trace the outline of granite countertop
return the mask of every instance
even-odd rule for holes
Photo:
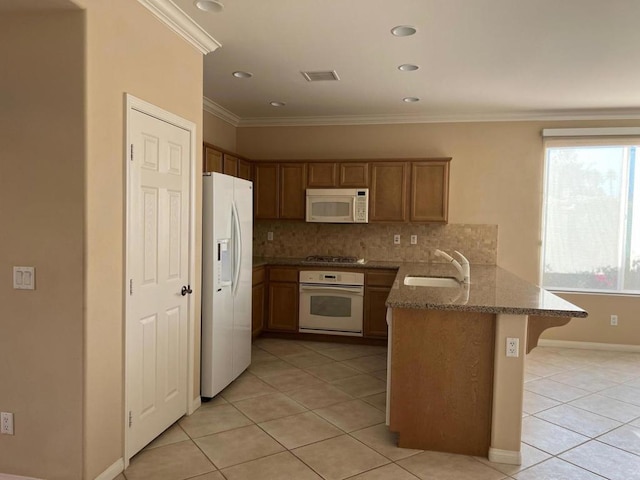
[[[499,267],[490,265],[470,265],[471,281],[470,285],[450,288],[434,287],[407,286],[403,284],[404,276],[454,276],[455,269],[449,264],[414,264],[401,265],[394,285],[386,302],[387,307],[396,308],[467,311],[503,314],[528,315],[587,318],[587,312],[552,293],[534,285]]]
[[[303,258],[293,257],[253,257],[253,268],[267,265],[288,266],[300,266],[321,267],[325,267],[329,269],[337,267],[344,268],[356,268],[393,269],[397,270],[404,263],[402,262],[368,260],[364,263],[360,264],[339,264],[341,263],[330,264],[319,262],[318,263],[308,262]]]
[[[406,275],[423,276],[454,276],[455,270],[449,263],[409,263],[389,261],[368,261],[363,264],[351,265],[328,265],[324,263],[314,263],[303,262],[304,258],[253,257],[253,267],[269,265],[324,267],[328,269],[336,267],[350,268],[397,269],[398,273],[385,305],[391,308],[423,309],[480,312],[502,314],[587,318],[587,312],[554,294],[535,285],[497,266],[471,264],[471,285],[449,288],[404,286],[403,281]]]

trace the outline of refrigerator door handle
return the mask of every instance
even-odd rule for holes
[[[240,226],[240,222],[238,216],[238,209],[234,201],[232,204],[232,220],[234,232],[233,231],[234,243],[234,266],[233,289],[233,295],[237,292],[241,267],[242,255],[242,242]]]

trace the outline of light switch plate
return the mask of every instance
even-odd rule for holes
[[[13,289],[20,289],[35,290],[35,268],[26,266],[13,266]]]

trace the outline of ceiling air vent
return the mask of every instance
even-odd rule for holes
[[[307,81],[311,82],[320,81],[335,81],[339,80],[338,74],[334,71],[315,71],[313,72],[301,72],[304,77],[305,77]]]

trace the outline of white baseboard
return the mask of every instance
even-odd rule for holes
[[[118,475],[124,471],[124,459],[120,458],[113,464],[95,478],[95,480],[114,480]]]
[[[633,352],[640,353],[640,345],[611,344],[607,343],[584,342],[560,340],[540,339],[537,346],[546,347],[556,347],[576,349],[599,350],[622,352]]]
[[[40,480],[35,478],[31,477],[18,476],[9,474],[6,474],[0,473],[0,480]]]
[[[521,451],[513,451],[497,449],[491,447],[489,450],[489,454],[488,457],[491,462],[516,465],[521,465]]]

